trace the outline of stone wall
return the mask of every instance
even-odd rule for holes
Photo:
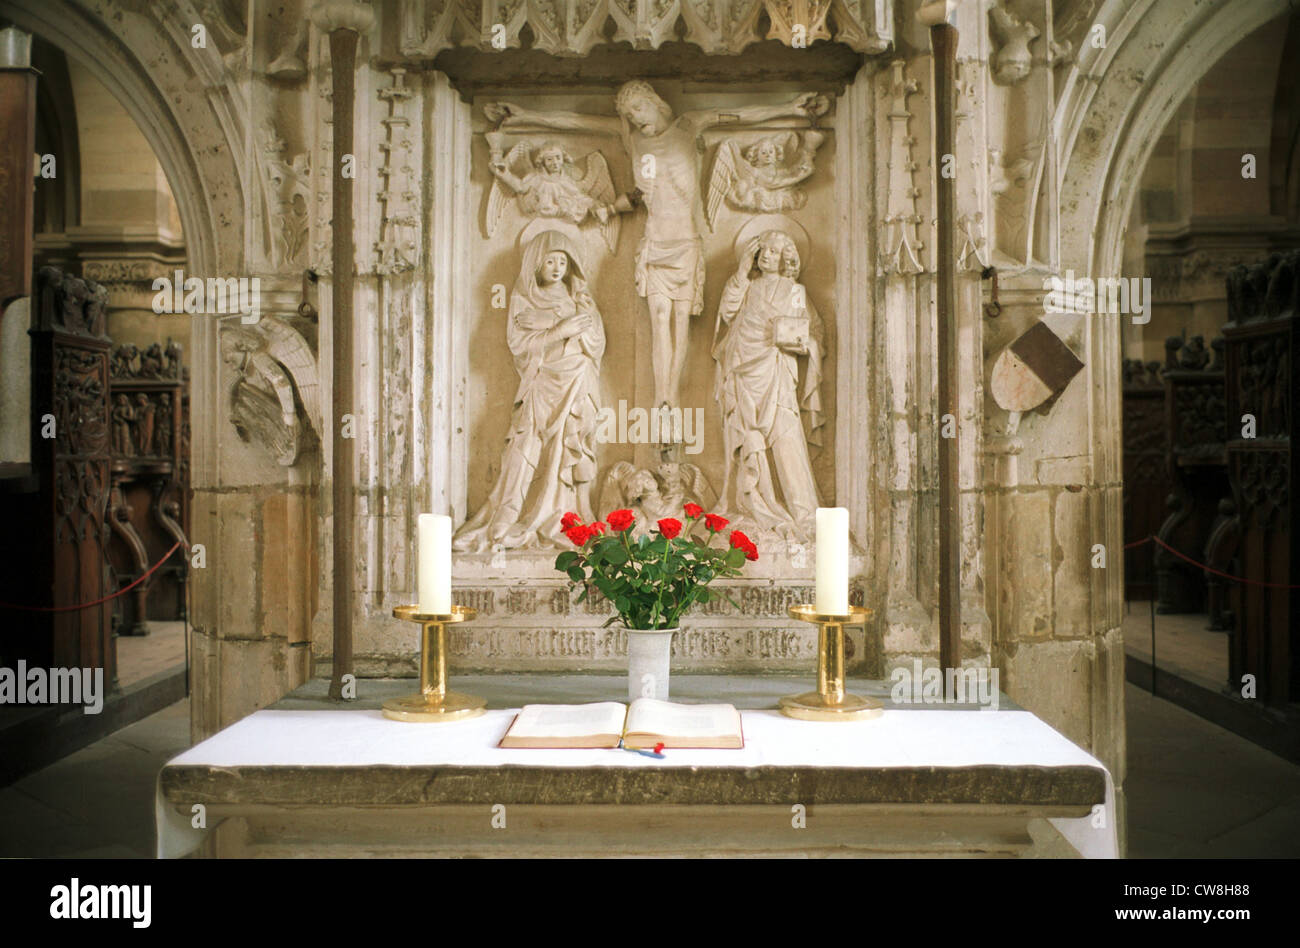
[[[932,145],[933,86],[928,40],[912,1],[874,6],[894,15],[836,35],[859,65],[835,89],[833,187],[834,266],[824,271],[836,321],[834,466],[822,471],[836,501],[853,510],[856,584],[876,615],[852,661],[860,673],[936,658],[936,430],[949,412],[959,426],[964,661],[997,666],[1009,695],[1100,756],[1122,787],[1124,763],[1120,561],[1120,317],[1043,316],[1044,279],[1071,271],[1096,277],[1117,273],[1142,170],[1185,94],[1238,41],[1285,11],[1284,0],[1210,0],[1191,11],[1179,0],[1124,4],[960,3],[957,153],[949,163]],[[17,23],[80,55],[133,114],[167,174],[182,218],[190,267],[200,275],[257,275],[268,281],[267,325],[255,331],[293,383],[295,456],[285,465],[262,442],[242,440],[228,421],[235,383],[272,384],[222,360],[221,342],[238,321],[193,320],[196,534],[209,556],[195,578],[195,736],[202,736],[266,703],[330,662],[330,437],[330,338],[329,221],[330,143],[328,46],[308,17],[310,2],[251,3],[247,22],[186,9],[165,23],[109,2],[15,2]],[[376,6],[358,56],[356,194],[358,404],[352,412],[359,463],[355,619],[358,668],[374,675],[414,669],[415,635],[388,617],[392,606],[412,598],[414,515],[442,508],[466,517],[484,471],[469,464],[494,420],[473,414],[491,379],[490,336],[473,356],[455,334],[482,305],[487,264],[477,256],[484,175],[473,93],[456,89],[443,69],[472,60],[448,53],[458,36],[491,36],[463,10],[406,0]],[[456,636],[454,663],[486,668],[615,668],[619,635],[598,629],[603,615],[573,610],[543,557],[516,556],[503,566],[463,560],[461,593],[491,613]],[[808,633],[779,620],[783,605],[811,575],[789,555],[740,585],[743,615],[701,614],[678,656],[681,670],[811,670]],[[958,175],[959,404],[935,405],[935,173],[946,165]],[[1085,367],[1037,408],[1012,416],[986,390],[991,371],[1009,344],[1042,319]],[[627,22],[618,27],[640,46],[626,73],[654,67],[664,24]],[[593,35],[552,35],[528,22],[541,47],[566,52],[556,69],[593,49]],[[737,53],[703,22],[690,27],[709,53]],[[208,22],[210,44],[196,50],[178,23]],[[789,49],[775,57],[788,83],[805,68]],[[550,92],[548,96],[609,95],[614,82]],[[512,50],[534,6],[507,29]],[[591,68],[611,69],[607,50],[595,46]],[[717,86],[681,87],[681,96],[717,94]],[[753,84],[738,92],[756,101],[773,91]],[[304,288],[301,271],[311,266],[323,279]],[[298,315],[303,297],[320,315]]]

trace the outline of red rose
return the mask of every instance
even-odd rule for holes
[[[657,521],[657,525],[660,533],[667,539],[673,539],[680,533],[682,526],[681,522],[674,518],[665,518]]]
[[[582,547],[591,534],[588,527],[580,524],[576,524],[564,531],[567,538],[576,546]]]
[[[703,508],[697,504],[691,503],[686,503],[684,506],[684,510],[688,518],[695,519],[699,517],[703,512]]]
[[[596,521],[591,524],[587,525],[588,535],[593,536],[604,533],[606,528],[606,524],[600,521]]]
[[[747,545],[751,545],[751,542],[745,533],[739,530],[733,530],[729,537],[729,543],[732,548],[739,548],[743,550]]]
[[[560,526],[562,531],[566,531],[582,522],[579,517],[575,512],[568,512],[563,515]]]
[[[759,558],[757,549],[754,543],[750,542],[744,547],[746,559],[751,561],[755,561]]]
[[[705,517],[705,522],[709,530],[713,532],[719,532],[724,529],[729,522],[728,519],[715,514],[707,514]]]
[[[627,509],[621,509],[610,512],[606,519],[609,525],[612,530],[621,532],[627,529],[633,524],[635,517],[631,510]]]

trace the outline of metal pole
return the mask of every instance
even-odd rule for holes
[[[957,30],[945,21],[930,25],[933,62],[934,142],[934,176],[937,215],[936,278],[938,432],[939,576],[938,602],[940,666],[944,669],[961,667],[961,654],[959,441],[958,437],[957,362],[957,305],[955,279],[954,228],[956,213],[955,177],[942,175],[947,155],[955,155],[955,68]],[[952,437],[942,437],[944,414],[952,414]],[[945,688],[952,679],[945,674]]]
[[[332,699],[342,699],[343,676],[353,672],[354,548],[354,469],[353,440],[344,436],[342,415],[355,412],[353,376],[353,176],[344,176],[344,156],[354,156],[354,73],[359,34],[352,29],[338,28],[329,33],[333,90],[332,253],[333,287],[332,383],[333,393],[332,470],[333,544],[333,670],[329,693]]]

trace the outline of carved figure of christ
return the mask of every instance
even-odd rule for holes
[[[629,158],[637,189],[614,204],[620,212],[631,211],[637,202],[645,204],[647,217],[644,235],[637,249],[635,274],[638,293],[647,300],[652,332],[652,363],[655,408],[679,406],[681,382],[689,340],[690,317],[703,311],[704,268],[698,137],[704,130],[719,125],[756,123],[778,118],[799,117],[812,119],[826,111],[825,98],[813,93],[803,93],[785,105],[687,111],[675,117],[670,106],[643,80],[626,82],[615,95],[615,115],[533,110],[509,103],[491,103],[484,109],[489,119],[504,126],[530,126],[619,136]]]

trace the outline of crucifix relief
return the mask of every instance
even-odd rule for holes
[[[828,100],[814,93],[803,93],[785,105],[693,110],[677,115],[646,81],[632,79],[615,94],[615,116],[559,111],[538,111],[506,102],[486,105],[484,114],[501,128],[527,126],[619,136],[629,158],[636,188],[613,203],[616,210],[626,213],[643,203],[647,213],[645,231],[636,251],[635,274],[637,293],[647,300],[652,332],[652,363],[655,407],[679,407],[691,316],[702,313],[704,300],[703,207],[701,196],[698,138],[703,131],[718,125],[756,123],[779,118],[804,117],[813,120],[828,109]]]

